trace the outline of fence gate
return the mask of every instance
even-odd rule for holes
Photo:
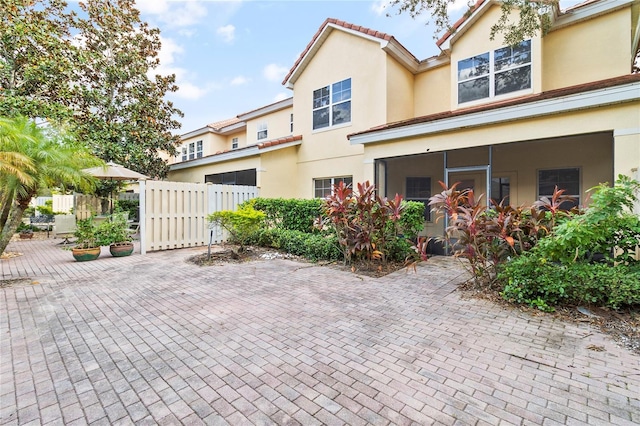
[[[235,210],[237,205],[252,198],[257,197],[257,188],[252,186],[221,185],[158,181],[140,181],[140,230],[141,252],[163,250],[188,247],[204,246],[208,244],[210,233],[206,217],[211,213],[222,210]],[[225,236],[219,230],[214,229],[214,242],[218,243],[224,240]]]

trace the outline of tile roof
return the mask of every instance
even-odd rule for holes
[[[257,144],[258,148],[261,149],[288,143],[291,142],[302,140],[302,135],[294,135],[296,136],[291,136],[275,139],[261,143]]]
[[[469,114],[487,111],[505,107],[509,107],[544,100],[582,93],[594,90],[603,89],[636,82],[640,82],[640,74],[631,74],[618,77],[552,90],[545,92],[487,104],[480,105],[453,111],[447,111],[409,119],[377,126],[364,131],[359,132],[348,135],[347,137],[372,133],[379,131],[402,127],[416,124],[420,124],[450,118],[462,116]]]
[[[206,125],[216,131],[218,131],[223,128],[237,123],[241,120],[236,117],[228,119],[224,120],[223,120]]]
[[[327,18],[319,28],[310,41],[304,50],[300,55],[284,79],[282,85],[286,84],[289,79],[311,49],[325,29],[326,26],[330,24],[344,28],[344,29],[356,31],[365,35],[370,36],[387,41],[392,41],[402,46],[394,37],[388,34],[368,28],[332,18]]]

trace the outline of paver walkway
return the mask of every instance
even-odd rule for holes
[[[204,251],[189,249],[113,258],[106,254],[94,262],[77,263],[52,240],[11,243],[8,250],[24,252],[24,256],[0,261],[2,280],[24,277],[30,278],[0,290],[0,424],[17,424],[232,424],[363,424],[640,424],[640,358],[620,347],[594,329],[500,308],[486,301],[462,299],[455,287],[463,275],[450,258],[436,258],[417,268],[417,274],[400,272],[376,280],[329,268],[286,260],[259,261],[245,264],[198,267],[184,262],[185,257]]]

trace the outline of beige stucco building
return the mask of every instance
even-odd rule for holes
[[[457,24],[457,30],[437,41],[442,54],[421,61],[389,35],[334,19],[326,19],[283,81],[293,97],[185,134],[181,155],[171,160],[169,180],[258,185],[261,197],[311,197],[328,195],[332,184],[342,180],[352,183],[373,180],[383,195],[403,194],[407,199],[424,200],[441,190],[439,182],[459,182],[497,200],[507,197],[512,204],[530,203],[551,192],[556,185],[575,196],[578,204],[587,202],[587,190],[602,182],[613,182],[619,173],[639,179],[640,157],[640,74],[632,74],[633,63],[640,43],[639,0],[592,0],[562,12],[552,11],[553,26],[548,34],[524,41],[516,46],[506,46],[499,40],[490,40],[489,33],[500,12],[499,3],[493,0],[478,1],[474,12]],[[443,226],[426,212],[426,232],[439,234]]]

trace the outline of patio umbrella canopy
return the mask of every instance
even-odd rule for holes
[[[101,166],[85,169],[82,171],[101,180],[116,180],[120,181],[133,180],[144,180],[149,179],[149,177],[140,173],[136,172],[118,164],[109,161],[105,166]],[[113,195],[109,198],[110,211],[113,212]]]
[[[84,172],[93,176],[99,179],[110,180],[144,180],[149,179],[149,177],[112,162],[108,162],[104,167],[100,166],[86,169],[83,169]]]

